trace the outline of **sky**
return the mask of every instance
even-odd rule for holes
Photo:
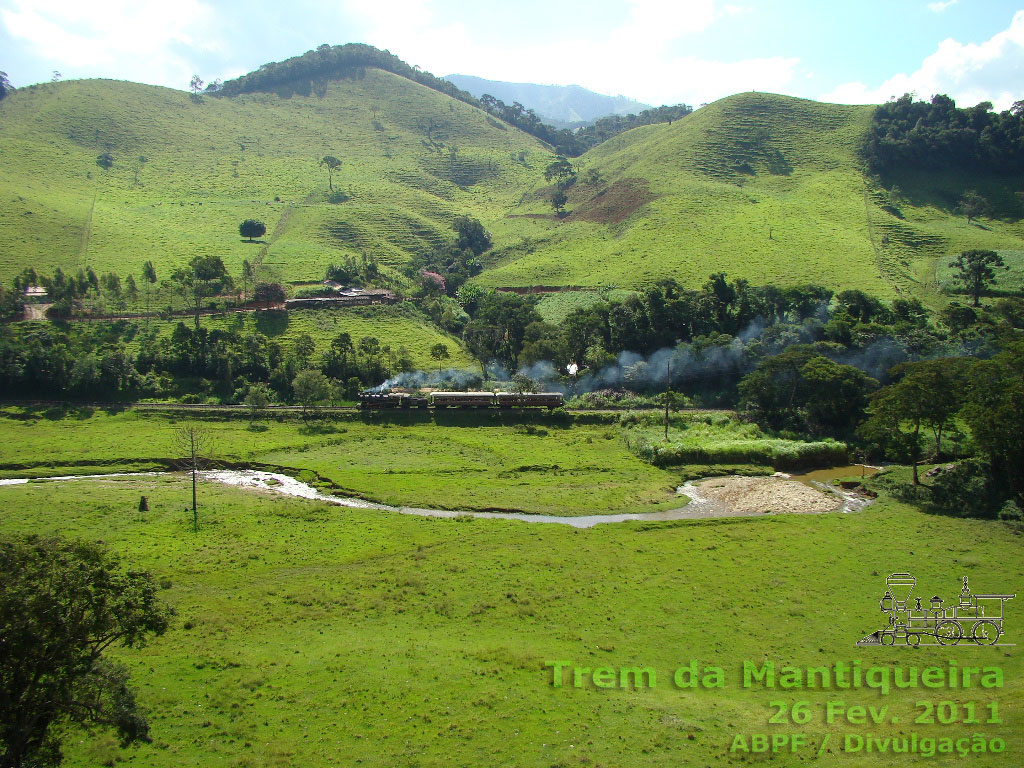
[[[360,42],[378,46],[435,75],[467,74],[495,80],[581,86],[609,95],[624,95],[652,105],[686,103],[696,106],[742,91],[759,90],[839,103],[879,103],[911,91],[923,99],[944,92],[965,107],[989,100],[1001,111],[1024,97],[1024,0],[585,0],[490,2],[475,0],[297,0],[271,3],[249,0],[0,0],[0,66],[15,87],[51,80],[56,70],[64,78],[114,78],[186,90],[193,73],[207,80],[228,79],[325,44]]]

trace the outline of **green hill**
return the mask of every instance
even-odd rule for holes
[[[175,90],[115,81],[70,81],[21,89],[0,103],[0,131],[5,149],[0,156],[0,198],[5,210],[0,222],[0,281],[29,265],[46,272],[84,267],[137,274],[144,260],[153,259],[160,277],[196,254],[217,254],[236,275],[243,259],[259,259],[290,282],[322,279],[325,267],[345,255],[366,252],[376,256],[387,272],[415,253],[451,237],[450,224],[455,215],[471,214],[488,224],[512,206],[516,191],[539,173],[548,154],[538,140],[493,119],[475,107],[389,72],[366,68],[349,79],[334,80],[312,95],[245,94],[230,98],[206,96],[198,100]],[[328,203],[328,177],[318,160],[330,153],[343,161],[333,183],[349,197],[345,202]],[[238,238],[238,224],[248,217],[267,222],[267,243],[253,245]],[[102,153],[113,156],[114,166],[104,171],[96,161]]]
[[[362,252],[377,258],[386,277],[402,286],[400,268],[409,258],[449,238],[453,217],[468,214],[482,220],[496,242],[478,283],[493,286],[570,285],[631,288],[669,276],[694,287],[718,270],[759,283],[820,283],[833,288],[862,288],[884,297],[903,292],[939,302],[937,268],[965,247],[1024,251],[1024,224],[1009,220],[966,221],[952,213],[958,193],[969,187],[1005,197],[1006,181],[936,173],[903,179],[904,195],[894,208],[886,191],[865,177],[857,150],[871,120],[872,108],[833,105],[768,94],[746,93],[718,101],[678,121],[633,129],[600,145],[579,158],[580,180],[569,189],[568,217],[553,216],[543,171],[552,154],[541,142],[470,104],[391,72],[367,66],[311,87],[195,99],[180,91],[116,81],[71,81],[23,88],[0,102],[0,202],[0,282],[29,264],[44,272],[84,268],[138,275],[142,262],[153,260],[160,278],[195,254],[219,254],[236,276],[244,259],[257,262],[287,283],[321,280],[326,265]],[[269,225],[265,242],[244,243],[236,228],[246,218],[259,218]],[[318,160],[329,153],[343,160],[333,185],[344,194],[329,202],[327,173]],[[114,159],[108,171],[96,163],[103,153]],[[599,182],[583,180],[591,169],[600,172]]]
[[[891,212],[888,197],[867,181],[856,151],[871,120],[872,108],[825,104],[770,94],[746,93],[718,101],[674,123],[640,127],[606,142],[581,157],[582,170],[598,169],[603,179],[598,185],[578,182],[569,189],[569,215],[559,222],[546,201],[551,190],[538,178],[502,228],[530,239],[492,254],[490,268],[478,280],[489,285],[546,285],[632,286],[670,276],[689,286],[703,282],[709,273],[722,270],[755,283],[793,284],[815,282],[835,288],[861,288],[885,297],[903,291],[927,297],[936,291],[935,263],[967,247],[1020,248],[1024,237],[1022,223],[988,222],[972,226],[936,201],[918,195]],[[965,180],[946,179],[946,186],[969,183]]]

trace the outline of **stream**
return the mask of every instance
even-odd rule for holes
[[[470,517],[475,518],[519,520],[532,523],[562,524],[577,528],[589,528],[598,524],[631,521],[667,521],[688,519],[692,520],[734,516],[727,507],[702,495],[698,487],[689,482],[677,488],[677,493],[690,499],[690,503],[679,508],[648,513],[565,516],[522,513],[443,510],[404,506],[394,506],[323,493],[310,485],[285,474],[259,470],[212,470],[199,473],[201,479],[241,488],[276,493],[282,495],[320,501],[349,508],[449,519]],[[0,479],[0,487],[34,483],[57,482],[133,477],[149,477],[177,474],[169,472],[124,472],[116,473],[16,479]],[[868,500],[853,494],[821,484],[820,490],[837,495],[843,500],[842,513],[862,509]]]

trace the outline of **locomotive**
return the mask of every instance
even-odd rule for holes
[[[364,391],[359,394],[360,408],[366,410],[385,410],[465,408],[546,408],[552,410],[565,404],[563,394],[556,392],[534,393],[490,392],[481,391],[471,392],[432,392],[426,395],[395,392],[382,392]]]
[[[964,576],[959,601],[945,607],[939,595],[931,598],[927,607],[923,606],[921,598],[915,598],[914,605],[910,606],[910,594],[916,584],[915,578],[909,573],[890,574],[886,581],[886,592],[880,603],[880,610],[888,616],[888,626],[862,639],[857,645],[892,645],[898,643],[915,647],[921,645],[957,645],[962,641],[985,645],[994,645],[1004,631],[1004,602],[1016,596],[1012,594],[973,594],[968,586],[968,578]]]

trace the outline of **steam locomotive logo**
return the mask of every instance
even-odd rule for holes
[[[922,605],[922,598],[918,597],[910,605],[910,595],[916,585],[916,579],[908,573],[896,573],[886,579],[887,590],[880,603],[880,610],[888,616],[888,626],[857,641],[858,646],[903,644],[913,647],[924,645],[956,645],[962,643],[973,643],[979,645],[995,645],[1004,633],[1004,603],[1013,598],[1015,594],[973,594],[968,586],[968,577],[964,577],[958,602],[945,607],[940,596],[933,596],[927,606]]]

